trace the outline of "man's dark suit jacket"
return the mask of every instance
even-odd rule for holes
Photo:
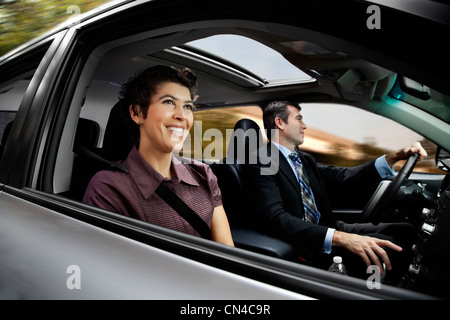
[[[271,149],[278,153],[279,166],[275,173],[270,175],[262,175],[261,170],[264,166],[260,164],[248,164],[243,167],[242,178],[246,194],[250,202],[250,214],[252,222],[260,231],[291,243],[298,248],[306,248],[321,252],[328,227],[337,228],[336,220],[332,213],[328,195],[328,191],[337,188],[355,187],[361,185],[367,185],[381,180],[373,161],[362,165],[348,168],[318,165],[311,155],[300,151],[298,153],[310,182],[314,195],[317,207],[321,215],[320,222],[316,225],[303,220],[304,212],[298,180],[287,160],[278,148],[272,144],[268,144],[266,148],[272,162],[278,160],[269,153]]]

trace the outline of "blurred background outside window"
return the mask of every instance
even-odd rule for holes
[[[110,0],[16,0],[0,0],[0,56],[1,56],[22,44],[48,31],[57,25],[79,14],[82,14],[90,10],[112,1]]]

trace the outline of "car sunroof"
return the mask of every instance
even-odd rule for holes
[[[217,35],[186,43],[186,46],[195,48],[221,58],[222,60],[231,62],[233,64],[256,75],[268,85],[275,85],[297,83],[316,81],[311,77],[292,64],[276,51],[256,41],[246,37],[235,35],[227,34],[225,35]]]

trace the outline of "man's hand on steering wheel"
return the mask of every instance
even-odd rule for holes
[[[400,150],[387,155],[385,157],[388,164],[391,167],[397,162],[401,160],[405,160],[409,158],[412,154],[418,153],[419,155],[419,159],[417,160],[421,160],[428,155],[427,154],[426,150],[421,146],[420,142],[417,142],[412,145],[408,147],[404,148]]]
[[[371,222],[376,225],[382,220],[386,210],[394,199],[403,182],[408,179],[417,161],[427,156],[427,153],[418,141],[412,145],[396,152],[386,155],[386,160],[389,166],[393,166],[397,161],[401,160],[408,159],[392,181],[374,206],[364,212],[361,218],[361,222]]]

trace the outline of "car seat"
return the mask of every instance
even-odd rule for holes
[[[243,167],[247,164],[256,163],[256,159],[253,158],[261,144],[264,143],[260,129],[256,122],[250,119],[240,119],[235,125],[234,130],[227,151],[227,156],[218,163],[211,164],[211,167],[218,179],[218,183],[222,194],[222,202],[229,221],[235,246],[252,251],[287,260],[296,260],[296,251],[294,247],[288,243],[281,240],[264,234],[254,229],[249,212],[253,209],[249,206],[241,179]]]
[[[244,118],[238,121],[235,125],[229,144],[226,157],[218,163],[211,164],[211,168],[218,178],[218,183],[221,190],[223,203],[229,222],[234,226],[248,226],[249,222],[246,219],[247,204],[241,180],[241,176],[242,166],[249,162],[251,155],[258,147],[262,141],[262,137],[259,126],[252,120]]]
[[[70,197],[81,201],[90,179],[95,175],[95,173],[112,165],[120,166],[120,162],[126,158],[130,150],[138,141],[137,125],[131,119],[128,113],[128,104],[120,99],[113,107],[110,112],[106,128],[102,147],[97,147],[97,145],[100,129],[98,124],[91,120],[80,118],[78,123],[73,151],[76,155],[74,162],[74,166],[71,185]]]
[[[83,150],[89,150],[93,152],[96,150],[100,132],[100,126],[93,120],[83,118],[79,118],[74,141],[73,151],[75,155],[72,172],[70,192],[66,195],[77,200],[81,200],[84,194],[85,189],[90,179],[101,167],[95,162],[90,159],[90,157],[85,156]]]
[[[138,126],[131,118],[129,112],[129,104],[123,100],[119,100],[113,107],[110,112],[109,118],[106,126],[102,149],[100,151],[101,156],[110,161],[123,161],[128,155],[132,147],[138,143],[139,137],[139,131]]]

